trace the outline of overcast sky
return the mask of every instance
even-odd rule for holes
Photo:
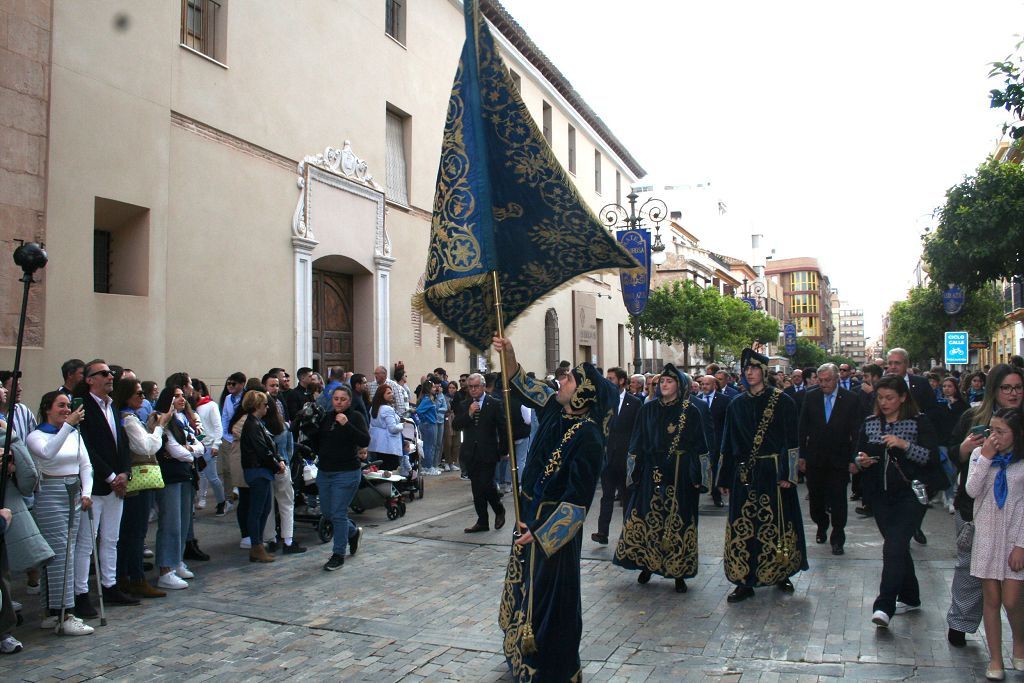
[[[987,92],[999,83],[987,78],[990,63],[1011,53],[1024,27],[1024,2],[999,0],[866,2],[861,3],[643,0],[502,0],[503,4],[659,184],[711,183],[711,189],[694,189],[683,220],[707,246],[746,260],[750,256],[750,233],[763,233],[765,247],[778,257],[817,256],[843,300],[865,310],[867,335],[875,335],[891,302],[904,298],[920,249],[919,236],[946,191],[979,165],[999,140],[1004,113],[988,108]],[[723,218],[712,209],[719,200],[729,207]]]

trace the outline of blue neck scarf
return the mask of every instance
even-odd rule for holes
[[[47,422],[38,425],[37,428],[40,431],[50,434],[55,434],[59,432],[58,428]]]
[[[1012,453],[1004,455],[997,455],[993,457],[990,466],[1000,468],[995,480],[993,487],[994,496],[999,509],[1003,509],[1008,492],[1008,484],[1006,472],[1007,467],[1010,463],[1012,457]]]

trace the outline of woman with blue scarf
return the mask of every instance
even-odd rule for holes
[[[1021,455],[1024,451],[1021,411],[1010,408],[995,411],[990,423],[991,432],[982,445],[972,452],[966,486],[967,493],[974,498],[975,533],[971,558],[971,575],[981,579],[983,598],[983,621],[991,659],[985,676],[989,680],[1004,680],[1000,608],[1005,606],[1012,633],[1012,662],[1015,670],[1024,670],[1024,606],[1021,601],[1024,578],[1024,467],[1021,463]]]

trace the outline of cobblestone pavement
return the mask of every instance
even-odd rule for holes
[[[25,595],[23,576],[16,579],[15,598],[25,603],[26,624],[16,631],[26,651],[0,658],[0,681],[154,680],[234,681],[291,680],[416,681],[423,680],[508,681],[496,621],[509,529],[467,537],[461,530],[473,522],[468,483],[446,474],[430,480],[426,498],[409,504],[407,516],[389,523],[379,508],[355,517],[367,530],[360,552],[335,573],[321,571],[331,547],[318,544],[310,525],[296,525],[299,538],[311,551],[281,558],[272,565],[249,564],[239,542],[233,514],[216,519],[209,507],[197,516],[196,531],[212,562],[192,564],[197,574],[190,588],[137,607],[108,608],[108,624],[85,638],[58,637],[39,628],[38,597]],[[962,651],[948,647],[945,638],[953,539],[951,516],[935,507],[923,524],[930,544],[913,548],[926,605],[921,611],[894,618],[890,631],[878,630],[868,621],[880,571],[880,544],[874,524],[851,513],[851,521],[846,556],[835,558],[810,538],[810,570],[795,577],[795,595],[762,588],[748,602],[729,606],[721,562],[724,510],[702,507],[700,571],[686,595],[675,594],[670,581],[655,579],[645,587],[609,561],[613,546],[598,546],[588,539],[596,527],[596,505],[585,527],[582,656],[586,681],[801,681],[925,679],[932,682],[979,680],[988,658],[980,633]]]

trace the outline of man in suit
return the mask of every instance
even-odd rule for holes
[[[452,426],[463,433],[459,457],[465,464],[471,484],[474,505],[477,515],[476,524],[465,529],[465,533],[475,533],[489,530],[488,505],[493,509],[495,516],[494,529],[501,529],[505,522],[505,509],[501,502],[494,481],[495,466],[500,458],[508,455],[508,448],[504,407],[501,401],[485,393],[485,378],[480,373],[472,373],[467,379],[466,386],[470,399],[461,404]]]
[[[643,403],[627,390],[627,373],[621,368],[615,367],[607,371],[606,378],[614,384],[618,392],[618,404],[615,417],[611,423],[606,441],[605,458],[605,466],[601,476],[602,495],[598,520],[598,531],[591,536],[593,541],[603,545],[608,543],[609,527],[616,496],[622,501],[624,507],[628,497],[626,490],[626,470],[627,454],[635,422]]]
[[[794,369],[791,374],[790,378],[791,382],[791,387],[784,389],[784,393],[792,398],[795,402],[797,406],[797,414],[799,415],[802,409],[802,405],[804,400],[804,395],[807,388],[804,382],[803,370],[799,369]]]
[[[839,387],[848,391],[856,391],[860,384],[860,383],[853,375],[851,367],[848,363],[843,363],[839,365]]]
[[[700,391],[696,396],[697,402],[702,402],[707,406],[711,419],[713,441],[709,446],[712,457],[713,470],[712,477],[712,482],[717,481],[719,462],[718,453],[724,430],[725,421],[729,403],[732,399],[719,390],[719,386],[715,376],[707,374],[699,378]],[[723,507],[722,496],[719,486],[712,486],[711,493],[715,507]]]
[[[862,419],[858,402],[854,394],[838,386],[838,369],[835,364],[827,363],[817,369],[818,387],[806,392],[798,424],[800,452],[800,470],[806,473],[810,516],[817,526],[816,541],[820,544],[825,543],[831,521],[832,531],[830,540],[833,555],[844,554],[845,528],[847,517],[847,486],[852,453]]]
[[[121,421],[112,404],[113,373],[103,360],[97,359],[85,365],[84,380],[88,392],[82,395],[85,418],[81,425],[81,437],[87,450],[93,470],[92,506],[95,530],[100,538],[98,552],[104,603],[138,605],[141,601],[122,592],[116,587],[117,550],[124,499],[130,470],[129,443]],[[75,552],[75,614],[80,618],[91,618],[98,615],[90,601],[88,584],[91,554],[96,541],[87,519],[83,519],[79,527]]]

